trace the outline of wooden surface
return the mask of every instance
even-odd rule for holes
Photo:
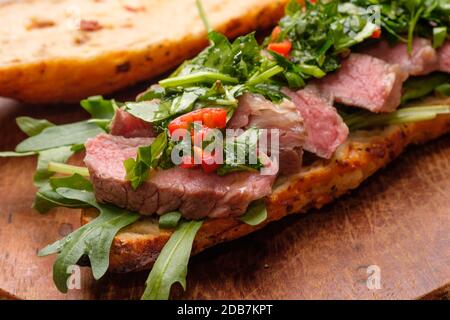
[[[191,260],[188,276],[188,290],[184,294],[178,287],[174,294],[174,298],[200,299],[407,299],[448,297],[450,283],[450,137],[446,136],[425,146],[411,148],[393,164],[370,179],[357,190],[321,210],[314,210],[305,215],[291,216],[256,233],[236,241],[210,249]],[[55,256],[40,258],[35,255],[39,249],[61,237],[79,226],[79,211],[59,209],[43,216],[31,209],[35,190],[31,182],[36,162],[34,158],[12,159],[0,159],[0,297],[34,299],[120,299],[139,298],[147,273],[117,275],[108,274],[100,281],[94,282],[88,269],[83,269],[81,290],[71,290],[68,295],[59,294],[52,282],[52,266]],[[19,115],[47,118],[56,122],[68,122],[87,117],[77,106],[51,107],[24,106],[8,100],[0,100],[0,123],[1,129],[0,150],[10,150],[25,136],[15,127],[14,118]],[[381,289],[371,290],[366,287],[367,267],[373,265],[380,267]]]

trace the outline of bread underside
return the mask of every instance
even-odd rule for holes
[[[255,231],[290,214],[306,212],[309,208],[320,208],[342,195],[359,186],[364,180],[396,158],[408,145],[421,144],[446,134],[450,132],[450,115],[441,115],[432,120],[398,125],[392,125],[381,128],[352,132],[344,144],[340,146],[333,157],[328,160],[320,159],[304,167],[296,174],[278,178],[273,188],[273,192],[266,200],[268,211],[268,217],[266,221],[255,227],[246,224],[235,218],[217,219],[206,220],[195,238],[192,253],[196,254],[219,243],[233,240]],[[110,272],[131,272],[150,268],[154,263],[163,247],[171,235],[171,231],[159,229],[157,217],[142,217],[139,221],[121,230],[114,239],[110,254]],[[82,210],[82,224],[86,224],[98,214],[95,209]],[[419,105],[429,104],[450,105],[450,99],[443,99],[439,100],[432,98]]]
[[[9,97],[30,103],[76,102],[90,95],[107,94],[136,83],[159,75],[177,66],[187,58],[194,56],[208,44],[206,34],[194,0],[145,0],[129,2],[118,1],[66,0],[25,0],[0,2],[0,60],[0,96]],[[256,30],[268,28],[276,23],[284,13],[284,6],[288,0],[208,0],[203,3],[213,28],[231,38]],[[80,29],[82,19],[87,30]]]

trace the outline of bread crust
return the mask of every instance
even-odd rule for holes
[[[365,131],[361,130],[352,133],[344,144],[340,146],[331,160],[319,160],[304,168],[297,174],[286,177],[281,177],[276,181],[272,195],[266,199],[268,211],[268,217],[265,222],[255,227],[245,224],[234,218],[206,220],[197,235],[193,245],[193,255],[219,243],[233,240],[257,230],[272,222],[280,219],[289,214],[306,212],[310,208],[320,208],[338,197],[359,186],[364,180],[396,158],[408,145],[425,143],[450,132],[450,115],[441,115],[432,120],[400,125],[393,125],[382,128]],[[157,219],[147,217],[120,231],[113,241],[110,256],[110,271],[122,273],[147,269],[151,267],[164,245],[169,239],[171,231],[159,229]],[[90,209],[82,212],[82,225],[88,222],[98,214],[95,210]],[[425,102],[429,104],[450,105],[450,99],[438,100],[433,99]]]
[[[102,3],[66,0],[52,3],[41,9],[44,1],[29,0],[0,4],[0,28],[6,30],[11,29],[11,33],[0,34],[0,96],[9,97],[33,104],[42,103],[76,102],[90,95],[108,94],[141,81],[157,76],[177,66],[187,58],[192,57],[207,45],[206,34],[196,11],[194,0],[153,0],[147,5],[153,7],[141,12],[130,12],[121,7],[116,7],[119,2],[106,2]],[[243,1],[226,0],[206,2],[209,17],[213,17],[212,23],[215,29],[232,38],[256,30],[270,27],[276,23],[283,14],[283,9],[288,0],[249,0]],[[67,20],[65,9],[80,6],[83,14],[98,20],[102,29],[90,31],[68,30],[65,26]],[[124,21],[123,15],[135,15],[147,20],[155,18],[154,10],[160,10],[162,15],[167,15],[166,20],[174,21],[169,28],[161,28],[160,25],[149,23],[146,30],[149,36],[142,35],[142,30],[132,18]],[[28,30],[23,25],[11,26],[5,24],[30,19],[29,14],[40,14],[49,7],[55,17],[50,21],[33,22],[38,26]],[[10,52],[20,44],[31,51],[15,55]],[[72,43],[66,38],[86,39],[86,43]],[[178,16],[169,16],[171,11],[178,11]],[[182,8],[190,9],[184,14],[179,12]],[[130,41],[129,37],[137,37],[136,41]],[[134,34],[141,34],[140,39]],[[109,20],[103,23],[102,18]],[[115,16],[117,20],[111,20]]]

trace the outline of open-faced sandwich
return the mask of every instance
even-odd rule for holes
[[[300,3],[293,1],[286,7],[286,14],[261,45],[251,33],[232,42],[217,32],[209,31],[210,46],[193,59],[185,62],[169,77],[152,86],[133,101],[122,103],[96,96],[82,101],[81,106],[93,116],[90,120],[57,126],[45,120],[18,118],[18,124],[30,137],[18,145],[15,151],[4,155],[14,156],[39,155],[35,183],[39,187],[34,206],[41,213],[56,207],[82,208],[82,227],[40,251],[40,255],[58,254],[52,272],[59,291],[66,292],[69,266],[90,263],[94,278],[99,279],[108,271],[127,272],[152,268],[143,299],[168,299],[172,284],[179,281],[184,287],[189,256],[218,243],[238,238],[286,215],[320,207],[359,185],[362,181],[400,154],[407,145],[422,143],[450,132],[450,44],[448,33],[450,25],[450,6],[446,0],[366,0],[332,1]],[[85,151],[84,166],[67,165],[66,161],[75,153]],[[206,27],[208,22],[203,12]]]

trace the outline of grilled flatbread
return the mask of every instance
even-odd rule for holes
[[[106,94],[164,73],[197,53],[207,45],[205,28],[202,23],[194,0],[126,0],[110,1],[74,0],[25,0],[0,2],[0,96],[10,97],[30,103],[76,102],[90,95]],[[204,7],[213,28],[231,37],[274,25],[282,15],[287,0],[204,0]]]

